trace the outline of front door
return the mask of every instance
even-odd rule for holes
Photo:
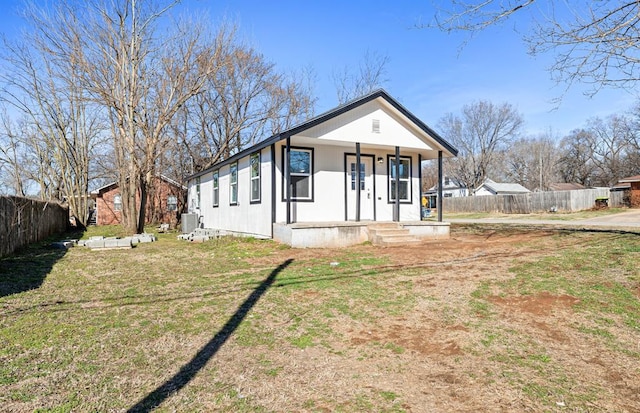
[[[356,212],[357,204],[357,192],[360,191],[360,220],[374,220],[374,187],[373,164],[373,156],[360,155],[360,167],[356,167],[356,155],[347,155],[346,160],[347,220],[356,220],[357,216]],[[360,173],[360,185],[358,189],[357,173]]]

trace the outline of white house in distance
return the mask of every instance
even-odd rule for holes
[[[199,214],[200,226],[228,233],[274,239],[298,247],[320,247],[349,245],[366,241],[370,236],[372,224],[384,222],[404,228],[415,236],[448,236],[448,223],[438,222],[421,222],[421,161],[439,158],[439,176],[442,176],[442,158],[456,156],[457,150],[385,92],[378,90],[329,111],[256,144],[188,178],[188,191],[189,212]]]
[[[508,195],[529,193],[530,191],[522,185],[515,183],[499,183],[495,182],[490,179],[486,179],[476,190],[474,194],[477,196],[496,195]]]

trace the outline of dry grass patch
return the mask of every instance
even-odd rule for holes
[[[34,246],[22,255],[0,261],[0,280],[4,293],[0,301],[0,411],[148,411],[154,407],[159,411],[323,412],[520,411],[640,411],[640,277],[637,264],[640,257],[640,241],[638,235],[453,226],[452,238],[404,248],[379,248],[369,245],[333,250],[293,250],[268,241],[229,238],[202,244],[179,243],[172,234],[161,235],[160,241],[129,250],[97,251],[75,248],[63,255],[52,256],[46,246]],[[33,283],[28,272],[45,268],[40,284]],[[24,277],[30,288],[10,287]]]

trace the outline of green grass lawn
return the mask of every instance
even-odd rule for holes
[[[628,211],[626,208],[605,208],[607,209],[589,210],[567,213],[563,212],[553,213],[510,214],[496,213],[443,213],[443,220],[452,219],[472,219],[495,218],[514,219],[537,220],[553,220],[566,221],[587,219],[616,214]],[[431,220],[436,220],[432,216]]]
[[[41,243],[0,261],[0,411],[70,412],[75,411],[202,411],[257,412],[288,411],[389,412],[471,410],[514,410],[555,411],[566,405],[569,411],[631,411],[640,407],[640,274],[640,240],[633,234],[545,231],[535,236],[510,229],[498,236],[495,228],[468,233],[461,226],[447,244],[429,243],[415,250],[379,248],[369,245],[333,250],[295,250],[264,240],[228,238],[197,244],[177,240],[175,234],[159,234],[159,241],[131,249],[94,251],[77,246],[64,253]],[[83,237],[99,234],[118,235],[117,228],[91,228]],[[547,303],[549,311],[533,312],[538,301]]]

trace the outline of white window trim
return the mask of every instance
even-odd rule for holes
[[[122,195],[120,194],[116,194],[113,199],[114,209],[114,211],[122,211]],[[119,199],[119,202],[116,202],[117,199]],[[118,206],[119,204],[119,208]]]
[[[173,195],[168,195],[167,198],[167,210],[170,211],[177,211],[178,209],[178,203],[177,196]],[[170,202],[171,200],[175,200],[175,202]],[[173,210],[172,208],[173,206]]]

